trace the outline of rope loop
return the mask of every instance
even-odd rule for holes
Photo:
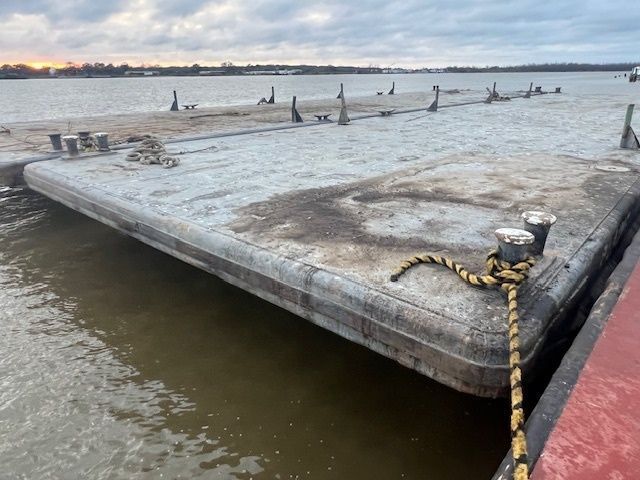
[[[498,251],[493,249],[488,255],[485,262],[485,274],[477,275],[469,272],[455,261],[441,256],[424,254],[415,256],[403,261],[397,269],[390,275],[390,281],[395,282],[412,267],[422,263],[442,265],[454,272],[468,284],[480,287],[499,287],[507,296],[510,381],[511,401],[511,420],[510,424],[512,457],[514,470],[513,475],[513,480],[527,480],[529,476],[526,437],[524,429],[525,418],[523,406],[522,373],[520,366],[520,346],[519,335],[517,293],[518,287],[527,279],[531,269],[535,264],[535,260],[530,257],[513,265],[499,258]]]
[[[126,161],[138,161],[139,163],[144,165],[159,164],[164,168],[171,168],[177,166],[181,160],[175,156],[169,155],[164,144],[156,137],[145,135],[136,148],[126,156]]]

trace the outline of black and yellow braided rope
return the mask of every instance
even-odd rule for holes
[[[482,287],[498,286],[507,294],[508,312],[509,360],[510,372],[511,406],[511,434],[512,454],[514,470],[513,480],[527,480],[529,477],[526,438],[524,430],[524,419],[522,381],[522,374],[520,366],[520,350],[517,302],[517,288],[527,278],[530,268],[535,265],[535,260],[531,258],[513,265],[499,259],[497,251],[491,251],[488,256],[485,263],[486,275],[477,275],[469,272],[456,262],[448,258],[435,255],[417,255],[402,262],[399,268],[392,274],[390,279],[394,282],[410,268],[421,263],[430,264],[438,264],[446,267],[458,274],[464,281],[472,285]]]

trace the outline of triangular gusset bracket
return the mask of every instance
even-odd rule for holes
[[[293,96],[292,103],[292,108],[291,112],[292,116],[291,121],[294,123],[303,123],[303,120],[296,108],[296,96]]]
[[[427,109],[427,111],[432,112],[437,112],[438,108],[439,96],[439,86],[436,86],[435,93],[436,91],[436,95],[434,100],[431,104]]]
[[[179,109],[178,105],[177,94],[175,90],[173,92],[174,99],[172,104],[170,108],[170,111],[178,111]]]

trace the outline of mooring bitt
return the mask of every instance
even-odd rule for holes
[[[54,151],[59,151],[63,150],[62,140],[61,139],[62,135],[59,133],[56,133],[52,134],[47,134],[50,139],[51,144]]]
[[[79,155],[78,140],[78,135],[66,135],[62,137],[62,139],[66,145],[67,151],[69,156],[75,156]]]
[[[529,255],[529,249],[536,239],[533,234],[525,230],[513,228],[500,228],[495,231],[495,235],[498,240],[498,252],[499,258],[512,264],[515,264],[525,260]]]
[[[99,132],[94,135],[97,141],[98,145],[98,150],[101,151],[108,151],[110,150],[109,146],[108,133],[104,132]]]
[[[541,211],[524,211],[521,216],[524,222],[524,229],[534,235],[535,239],[529,250],[530,254],[535,256],[539,256],[543,255],[546,242],[550,229],[557,222],[557,217],[553,214]]]

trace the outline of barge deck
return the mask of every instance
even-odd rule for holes
[[[505,300],[498,291],[472,288],[444,269],[426,266],[413,269],[398,283],[389,282],[389,275],[405,257],[426,251],[451,256],[472,270],[481,271],[485,255],[495,246],[494,229],[521,225],[520,214],[525,210],[546,210],[560,218],[550,234],[545,255],[521,290],[521,348],[525,370],[531,370],[536,359],[561,336],[578,326],[565,317],[637,214],[640,185],[637,167],[623,158],[587,159],[544,152],[528,153],[506,139],[491,146],[504,154],[469,152],[477,136],[460,137],[456,148],[467,153],[451,153],[451,147],[438,149],[436,137],[419,135],[425,124],[398,118],[371,118],[343,128],[335,124],[316,129],[297,129],[174,144],[173,148],[187,152],[178,168],[167,169],[125,161],[125,152],[84,159],[58,159],[31,164],[25,168],[25,179],[32,189],[255,294],[321,326],[459,390],[483,396],[498,396],[509,390]],[[514,107],[503,106],[499,122],[515,118],[508,128],[516,129],[519,114]],[[479,114],[471,121],[483,122],[487,116]],[[549,142],[543,133],[538,141]]]

